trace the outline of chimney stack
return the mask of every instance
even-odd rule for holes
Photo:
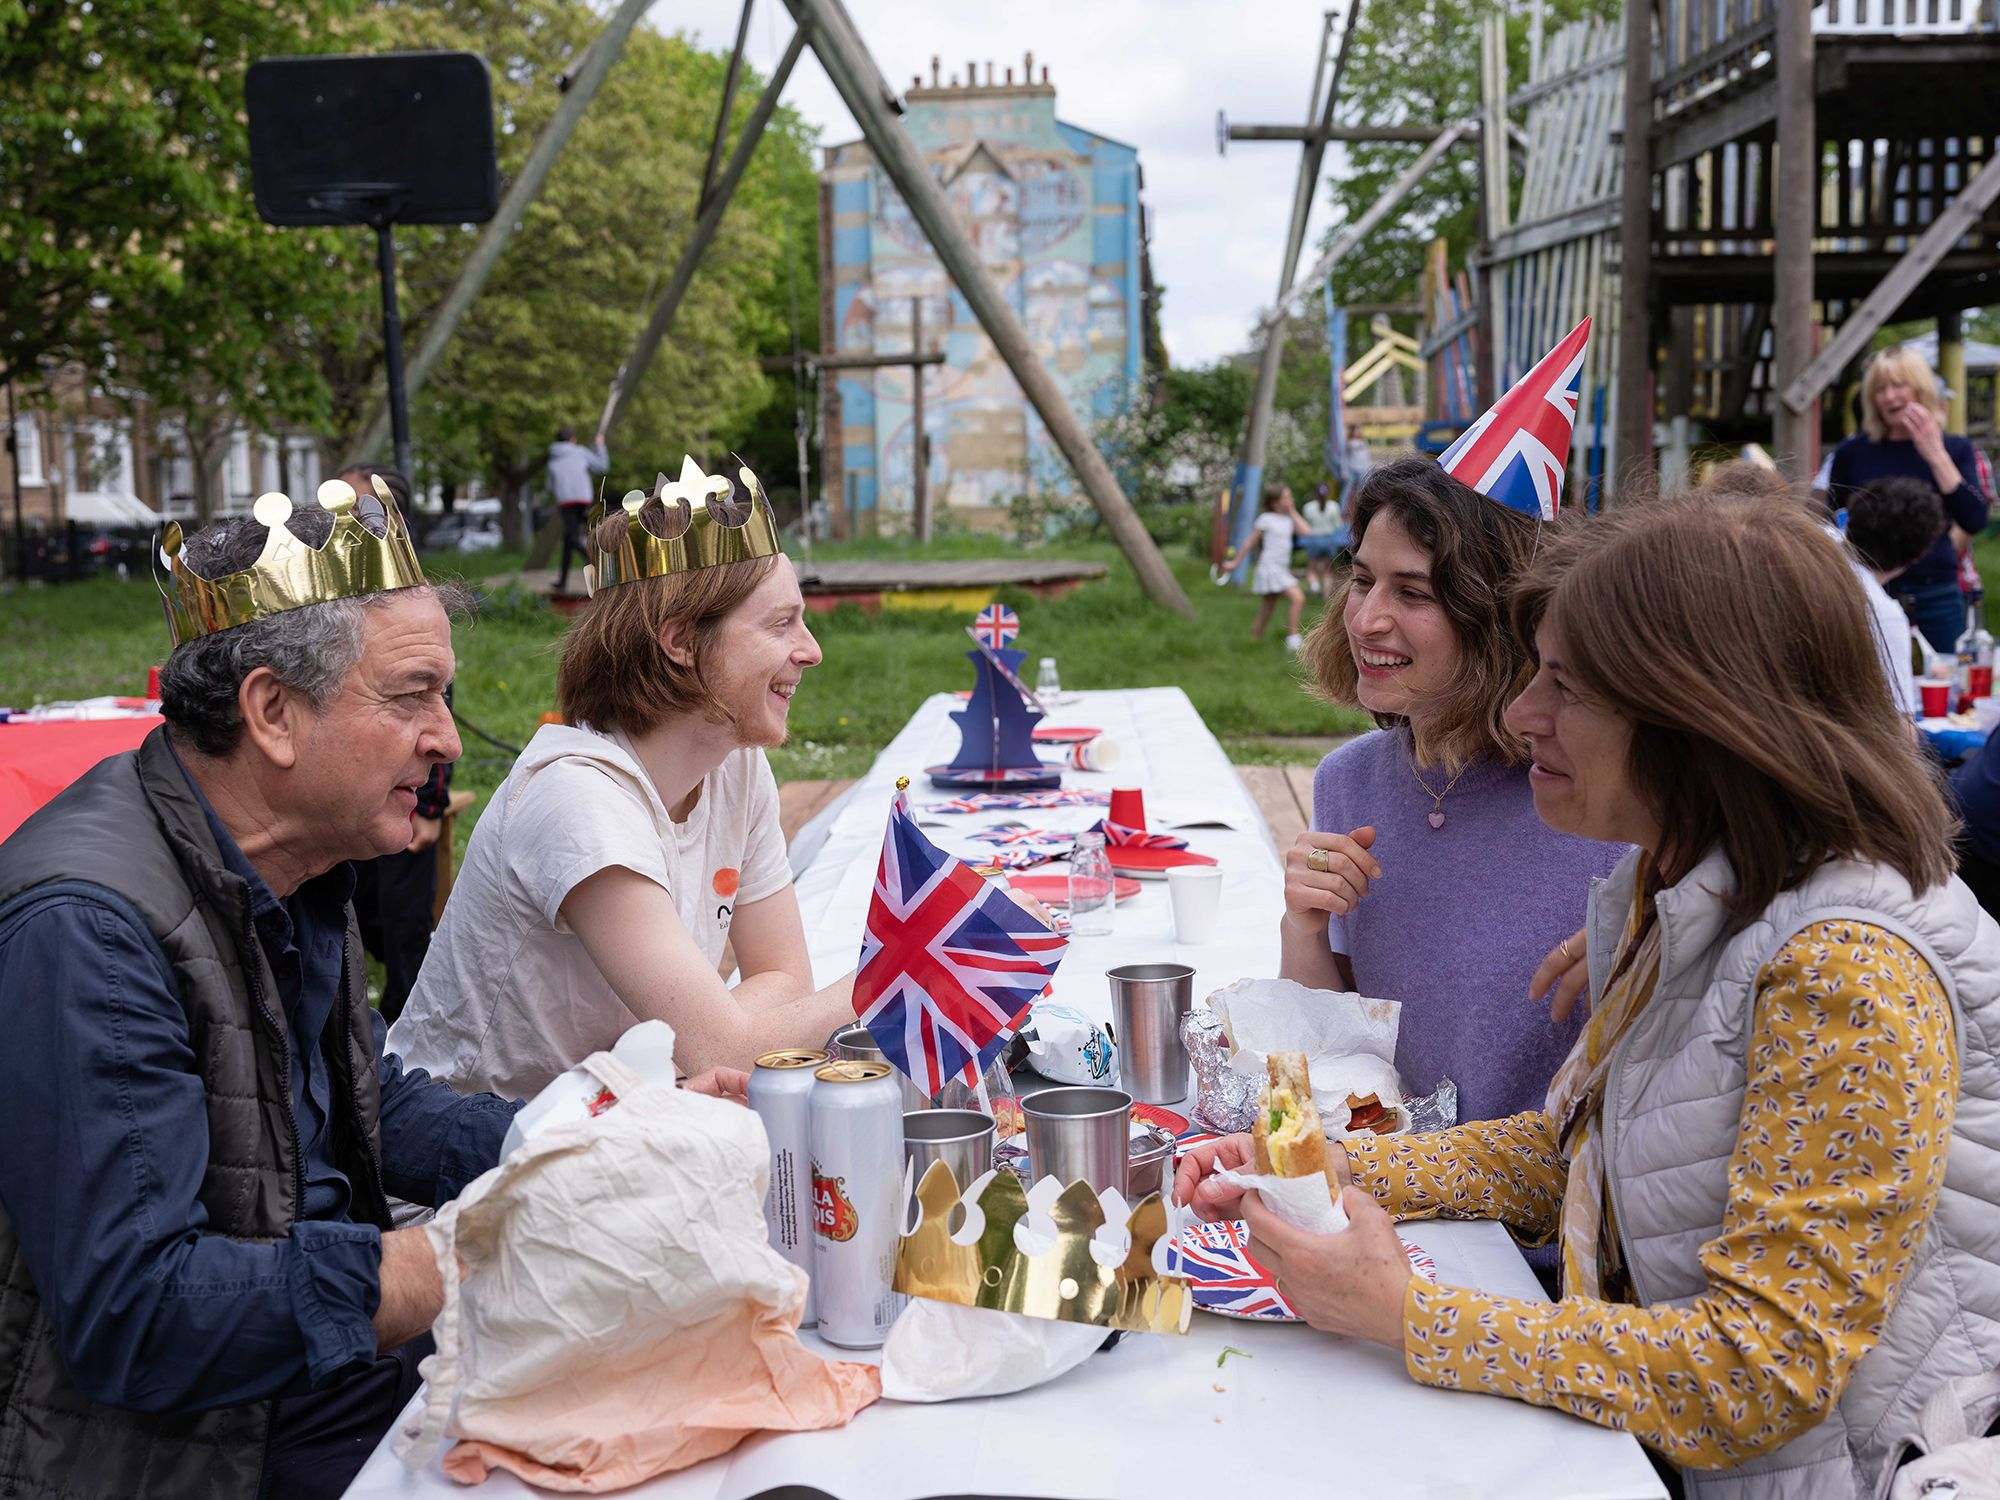
[[[1009,65],[1005,70],[1005,83],[1011,87],[1014,81],[1014,69]]]
[[[939,86],[941,61],[937,55],[933,55],[931,62],[931,87],[936,90]]]
[[[977,61],[969,59],[966,81],[968,87],[977,88]]]
[[[1031,86],[1034,81],[1034,63],[1032,50],[1024,53],[1024,62],[1022,74],[1023,83]]]
[[[990,59],[986,64],[986,87],[992,88],[994,83],[993,70],[994,65]]]
[[[1041,83],[1045,86],[1049,84],[1049,68],[1045,63],[1041,70]]]

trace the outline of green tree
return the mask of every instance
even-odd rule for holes
[[[1480,31],[1484,18],[1499,9],[1507,15],[1509,86],[1520,88],[1528,79],[1528,6],[1519,0],[1374,0],[1364,8],[1349,60],[1337,113],[1344,124],[1446,123],[1479,110]],[[1450,149],[1388,219],[1344,258],[1332,275],[1339,302],[1408,301],[1416,296],[1425,246],[1439,235],[1447,240],[1451,264],[1458,267],[1477,240],[1480,171],[1476,140],[1468,140]],[[1377,143],[1348,146],[1345,166],[1338,164],[1325,185],[1337,213],[1321,247],[1370,208],[1423,149],[1420,145]],[[1618,0],[1547,0],[1543,7],[1545,35],[1585,15],[1611,17],[1622,13]],[[1369,342],[1367,328],[1350,325],[1350,357]]]
[[[33,371],[44,361],[94,353],[120,308],[176,292],[183,283],[189,236],[238,192],[241,130],[241,61],[258,55],[302,50],[317,33],[320,19],[345,1],[213,0],[184,4],[66,0],[0,0],[0,141],[5,141],[6,167],[0,171],[0,244],[8,274],[0,275],[0,358],[9,374]]]

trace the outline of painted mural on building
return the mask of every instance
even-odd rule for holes
[[[1054,88],[1046,82],[993,84],[989,65],[986,84],[914,87],[902,121],[940,181],[955,214],[1075,410],[1089,423],[1113,414],[1140,388],[1142,346],[1143,230],[1137,150],[1056,119]],[[924,347],[945,352],[946,362],[923,371],[929,488],[935,513],[976,525],[994,525],[1013,497],[1041,488],[1072,492],[1075,482],[1046,432],[866,145],[854,143],[828,149],[823,200],[833,223],[823,242],[823,347],[843,355],[907,353],[919,301]],[[827,476],[858,530],[898,529],[908,524],[917,453],[910,366],[845,372],[828,407],[840,430],[827,432]]]

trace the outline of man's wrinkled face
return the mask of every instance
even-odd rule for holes
[[[324,712],[313,716],[292,778],[297,798],[310,808],[330,860],[361,860],[402,850],[409,844],[417,794],[436,764],[457,760],[462,747],[444,697],[455,667],[448,616],[433,595],[413,589],[363,612],[364,653]]]

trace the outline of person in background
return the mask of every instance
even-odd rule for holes
[[[549,486],[562,520],[561,552],[556,593],[566,593],[572,553],[587,564],[590,559],[584,536],[585,517],[597,494],[591,477],[608,472],[608,456],[605,433],[597,433],[589,449],[576,442],[574,429],[566,425],[560,428],[549,448],[547,462]]]
[[[1246,556],[1256,556],[1250,589],[1261,597],[1259,609],[1252,631],[1252,639],[1261,641],[1280,597],[1287,601],[1288,609],[1285,643],[1286,651],[1297,652],[1301,644],[1299,626],[1305,597],[1289,567],[1299,517],[1289,487],[1275,483],[1266,485],[1262,497],[1262,508],[1246,546]]]
[[[400,1015],[427,952],[432,933],[438,878],[437,846],[449,801],[452,761],[438,761],[417,793],[409,843],[401,851],[355,862],[354,906],[364,949],[384,966],[384,984],[378,1007],[385,1021],[392,1024]],[[371,493],[374,479],[381,478],[404,516],[410,513],[411,485],[401,472],[383,465],[363,464],[350,467],[336,476],[363,493]],[[444,691],[447,712],[451,705],[449,685]]]
[[[1551,535],[1509,602],[1511,628],[1536,665],[1505,720],[1531,746],[1535,807],[1553,829],[1634,848],[1591,896],[1587,960],[1592,1019],[1540,1108],[1432,1134],[1348,1140],[1331,1151],[1350,1225],[1333,1236],[1298,1231],[1212,1173],[1255,1158],[1247,1134],[1197,1146],[1179,1163],[1175,1195],[1205,1218],[1245,1218],[1253,1257],[1309,1326],[1386,1346],[1419,1384],[1520,1400],[1630,1433],[1693,1495],[1751,1500],[1875,1500],[1885,1495],[1937,1392],[2000,1366],[2000,930],[1952,872],[1948,812],[1923,754],[1875,681],[1873,635],[1840,547],[1801,507],[1701,496],[1621,509]],[[1562,1299],[1553,1303],[1414,1278],[1390,1221],[1489,1217],[1561,1247]],[[1440,926],[1477,917],[1440,899]],[[1512,914],[1520,890],[1496,893],[1489,908]]]
[[[1403,1005],[1395,1061],[1406,1092],[1425,1096],[1447,1078],[1457,1084],[1460,1120],[1499,1118],[1541,1106],[1552,1077],[1579,1035],[1581,1017],[1528,1002],[1531,978],[1548,951],[1582,926],[1590,882],[1613,870],[1626,848],[1550,830],[1535,814],[1526,741],[1502,725],[1503,707],[1532,673],[1532,660],[1505,627],[1503,591],[1535,554],[1545,523],[1476,492],[1426,458],[1407,458],[1377,467],[1361,484],[1355,510],[1355,552],[1349,575],[1307,640],[1302,657],[1320,697],[1371,714],[1379,728],[1331,751],[1315,774],[1313,822],[1286,854],[1280,975],[1318,989],[1357,992]]]
[[[1306,529],[1301,539],[1307,562],[1307,578],[1309,591],[1315,595],[1331,594],[1334,584],[1334,569],[1351,542],[1351,534],[1338,504],[1332,499],[1329,485],[1322,483],[1316,487],[1314,497],[1301,508],[1301,516]]]
[[[1979,483],[1974,450],[1966,438],[1943,433],[1944,402],[1935,376],[1919,355],[1902,345],[1879,351],[1868,365],[1862,384],[1863,432],[1844,440],[1835,451],[1828,481],[1831,506],[1836,512],[1847,507],[1856,489],[1887,477],[1909,477],[1929,484],[1938,492],[1950,521],[1970,537],[1987,526],[1990,498]],[[1965,627],[1967,613],[1958,575],[1959,560],[1948,537],[1940,536],[1929,551],[1898,578],[1896,594],[1909,618],[1935,650],[1951,652]]]
[[[1931,485],[1911,478],[1887,478],[1853,491],[1848,500],[1845,538],[1870,607],[1885,670],[1899,711],[1913,716],[1921,710],[1913,669],[1912,626],[1887,589],[1906,569],[1929,553],[1947,527],[1944,505]]]

